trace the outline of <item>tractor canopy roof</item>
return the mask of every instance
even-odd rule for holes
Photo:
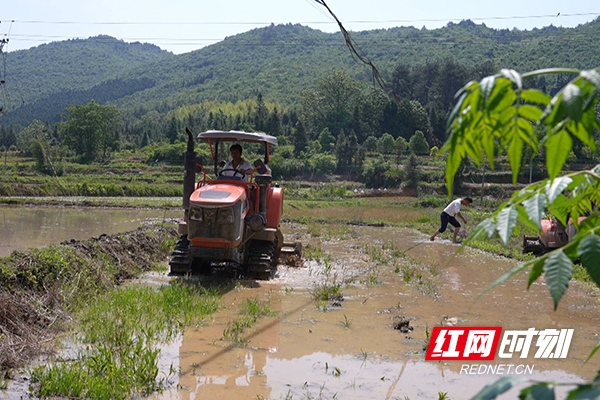
[[[277,138],[264,133],[260,133],[239,131],[228,131],[210,130],[199,134],[197,139],[208,142],[231,141],[236,141],[256,143],[267,143],[277,145]]]

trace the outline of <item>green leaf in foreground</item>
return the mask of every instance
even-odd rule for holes
[[[578,254],[580,255],[582,263],[590,276],[597,285],[600,285],[600,237],[592,234],[582,239],[579,245]]]
[[[499,395],[509,390],[513,387],[520,384],[529,382],[529,380],[525,378],[519,377],[508,376],[502,378],[490,385],[486,385],[483,389],[472,398],[472,400],[488,400],[495,399]]]
[[[550,383],[542,383],[540,384],[531,386],[526,388],[522,390],[519,396],[520,400],[555,400],[554,384]]]
[[[600,342],[599,342],[590,353],[585,362],[586,363],[595,355],[598,350],[600,350]],[[598,376],[595,378],[598,379]]]
[[[528,216],[537,226],[539,229],[542,217],[545,209],[546,203],[546,196],[542,194],[538,193],[523,203]]]
[[[541,275],[543,271],[544,265],[544,260],[542,259],[535,259],[533,265],[534,265],[530,273],[528,284],[527,288],[529,289],[531,287],[532,283],[536,281]]]
[[[562,95],[562,99],[561,106],[565,108],[565,112],[573,121],[580,121],[582,113],[583,99],[582,90],[576,85],[570,82],[564,89]]]
[[[554,309],[556,310],[559,302],[567,288],[573,272],[573,264],[570,258],[561,250],[550,255],[546,260],[544,266],[545,278],[551,295],[554,301]]]
[[[496,218],[496,227],[501,239],[506,246],[512,233],[517,222],[518,216],[518,211],[513,207],[508,207],[503,208]]]
[[[584,400],[596,399],[600,398],[600,388],[598,387],[587,385],[582,385],[573,390],[569,393],[568,400]]]
[[[480,296],[484,295],[486,293],[499,284],[505,281],[514,275],[522,271],[528,267],[528,266],[532,265],[534,261],[529,261],[527,262],[519,265],[514,268],[500,277],[484,290]]]

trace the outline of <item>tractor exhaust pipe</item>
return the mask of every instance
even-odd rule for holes
[[[268,187],[272,182],[272,175],[258,175],[255,177],[255,181],[259,188],[259,214],[264,217],[265,222],[266,220],[266,212]],[[261,160],[255,160],[254,166],[259,169],[256,171],[260,174],[264,174],[268,171],[265,165]]]
[[[186,132],[188,136],[187,149],[184,156],[184,169],[183,192],[183,208],[187,211],[190,206],[190,197],[195,189],[195,177],[196,161],[195,144],[193,134],[190,129],[186,127]]]

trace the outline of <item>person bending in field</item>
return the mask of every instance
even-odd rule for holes
[[[462,199],[459,198],[451,202],[444,210],[441,214],[441,226],[439,230],[429,239],[434,242],[436,236],[442,233],[446,230],[448,223],[449,223],[455,227],[453,240],[456,244],[461,225],[457,220],[456,217],[457,216],[462,219],[462,220],[466,225],[468,221],[464,218],[460,212],[461,207],[464,205],[466,206],[472,204],[472,199],[468,197]]]

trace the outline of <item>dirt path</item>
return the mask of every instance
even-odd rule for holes
[[[163,363],[181,369],[176,381],[177,388],[154,397],[191,399],[212,398],[242,399],[257,398],[363,398],[368,399],[415,398],[437,398],[439,392],[447,392],[452,399],[467,398],[500,377],[495,375],[459,375],[462,362],[425,362],[423,348],[427,331],[440,324],[464,326],[501,326],[506,329],[549,328],[576,328],[568,359],[534,360],[509,359],[512,364],[535,364],[535,372],[530,378],[573,382],[593,378],[597,361],[583,367],[583,362],[598,340],[596,329],[600,322],[597,298],[574,285],[563,299],[557,312],[552,312],[552,301],[544,284],[538,283],[526,292],[526,275],[520,275],[475,302],[476,297],[501,274],[514,266],[516,262],[470,250],[452,259],[457,247],[446,242],[429,243],[424,236],[409,230],[393,228],[352,227],[351,232],[340,239],[311,239],[314,245],[319,243],[332,259],[326,263],[310,261],[305,268],[280,267],[277,279],[257,285],[239,286],[224,295],[224,307],[208,326],[187,331],[180,340],[163,350]],[[276,316],[262,318],[258,324],[244,333],[246,346],[236,345],[222,339],[227,324],[237,317],[242,301],[256,297],[269,301]],[[312,296],[314,286],[325,280],[341,282],[344,299],[338,306],[326,303],[327,312],[318,308]],[[391,327],[400,319],[408,319],[414,330],[403,333]],[[413,261],[421,263],[414,264],[409,284],[404,282],[402,269]],[[421,242],[408,252],[408,263],[388,255],[410,248]],[[372,249],[383,248],[383,256]],[[365,242],[374,247],[365,249]],[[493,363],[508,363],[497,359]]]

